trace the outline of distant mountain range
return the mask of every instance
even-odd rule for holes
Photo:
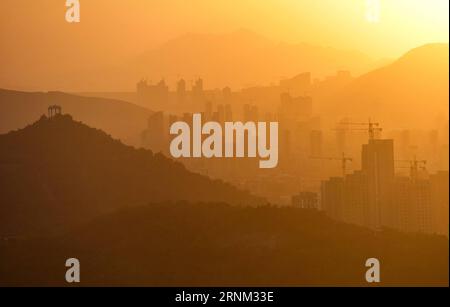
[[[205,82],[205,86],[209,88],[222,87],[228,85],[234,88],[268,84],[272,82],[277,83],[281,78],[294,75],[299,72],[310,71],[317,77],[333,74],[338,70],[349,70],[358,75],[366,72],[376,67],[374,61],[361,52],[337,49],[306,44],[299,44],[277,43],[248,30],[241,29],[235,32],[220,35],[214,34],[186,34],[170,41],[159,47],[144,54],[136,61],[135,66],[140,68],[140,74],[154,80],[165,76],[172,80],[178,77],[190,79],[201,76]]]
[[[233,204],[249,205],[258,203],[262,200],[222,182],[189,172],[182,165],[163,156],[146,150],[138,150],[113,139],[104,132],[74,121],[69,115],[62,115],[49,119],[44,117],[26,128],[0,136],[0,235],[18,235],[60,230],[70,225],[123,206],[145,205],[151,202],[184,200],[189,201],[221,201]]]
[[[42,72],[42,66],[29,67],[25,75],[20,76],[14,71],[7,71],[0,75],[0,87],[19,89],[54,89],[67,92],[95,92],[128,91],[135,88],[135,84],[143,77],[155,82],[165,77],[172,85],[178,78],[185,78],[190,85],[190,80],[200,77],[204,79],[206,88],[222,88],[229,85],[234,89],[257,85],[265,85],[304,71],[311,71],[315,77],[322,77],[333,73],[338,70],[350,70],[356,76],[378,67],[380,61],[355,50],[342,50],[329,47],[302,43],[288,43],[275,41],[248,30],[242,29],[236,31],[222,34],[186,33],[133,57],[127,58],[108,66],[92,63],[91,68],[83,68],[68,70],[64,67],[51,67]]]
[[[375,118],[391,128],[426,127],[434,127],[437,117],[446,117],[448,121],[449,103],[449,44],[430,44],[413,49],[391,64],[363,75],[357,78],[337,91],[318,93],[317,99],[321,106],[321,111],[326,114],[346,115],[355,118]]]
[[[370,118],[382,122],[387,129],[426,128],[435,127],[437,117],[448,121],[449,81],[449,44],[429,44],[414,49],[390,64],[362,75],[336,87],[318,86],[312,92],[316,111],[324,118],[324,122],[332,123],[344,117],[349,117],[359,121]],[[57,92],[39,93],[4,90],[0,89],[0,113],[5,114],[0,122],[0,134],[22,127],[41,115],[50,104],[60,104],[64,110],[90,126],[101,129],[128,144],[140,146],[139,134],[146,128],[148,116],[153,112],[129,102],[108,98],[117,96],[127,100],[132,94],[125,95],[105,94],[106,98],[91,98]],[[224,71],[216,70],[221,77],[234,78],[234,72],[227,76],[227,72],[232,66],[224,65]],[[193,39],[196,35],[172,42],[174,46]],[[240,36],[246,37],[251,34],[244,32]],[[253,75],[254,70],[244,70]],[[253,38],[261,45],[263,41]],[[175,47],[164,47],[170,49]]]
[[[43,114],[47,114],[47,109],[49,105],[60,105],[64,113],[68,113],[92,127],[101,129],[128,144],[137,146],[141,145],[139,137],[142,131],[146,128],[148,118],[152,111],[128,102],[112,99],[85,97],[59,92],[23,92],[0,89],[0,114],[3,114],[0,123],[0,134],[23,127],[33,122]]]

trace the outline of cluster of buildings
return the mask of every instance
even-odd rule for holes
[[[137,83],[136,87],[137,99],[137,103],[152,108],[155,106],[163,106],[168,104],[172,99],[172,94],[169,89],[169,88],[164,79],[161,80],[155,84],[150,84],[147,80],[143,79]],[[179,79],[176,85],[176,89],[174,98],[176,102],[183,103],[189,100],[197,100],[201,101],[205,96],[205,92],[203,86],[203,79],[197,79],[189,92],[185,79]]]
[[[279,163],[276,171],[264,173],[270,178],[262,175],[253,158],[236,159],[189,159],[181,162],[194,171],[207,174],[212,177],[226,180],[234,184],[264,196],[275,202],[290,202],[290,196],[298,190],[298,183],[291,179],[308,172],[313,174],[314,170],[311,164],[303,161],[308,161],[309,157],[322,154],[324,138],[320,125],[320,118],[313,115],[313,99],[308,96],[293,96],[288,93],[283,93],[279,96],[277,105],[270,111],[246,99],[240,100],[234,96],[229,88],[225,88],[216,95],[216,99],[208,99],[208,93],[204,92],[202,100],[202,108],[199,103],[192,111],[175,114],[164,111],[155,112],[148,119],[147,128],[142,133],[141,137],[143,146],[157,152],[168,154],[170,141],[172,137],[169,133],[169,128],[175,121],[191,122],[193,113],[201,113],[203,122],[212,121],[220,123],[241,121],[246,122],[279,122],[279,137],[278,141]],[[267,183],[273,187],[278,186],[278,182],[282,182],[279,189],[267,189]],[[192,92],[188,95],[192,96]]]
[[[304,73],[291,79],[283,80],[276,86],[250,88],[234,93],[229,87],[219,90],[205,90],[202,79],[195,80],[187,90],[186,81],[182,79],[177,82],[175,91],[170,92],[164,80],[152,86],[145,81],[138,82],[137,93],[142,105],[151,103],[153,111],[158,103],[163,111],[156,112],[149,117],[146,131],[142,131],[142,145],[154,151],[168,154],[170,141],[169,127],[176,121],[191,122],[193,113],[201,113],[204,121],[226,122],[231,121],[255,122],[262,121],[277,121],[279,125],[279,163],[276,169],[262,171],[251,158],[239,159],[181,159],[187,168],[214,178],[222,179],[278,204],[295,206],[306,209],[318,209],[335,219],[376,229],[385,227],[404,231],[448,234],[448,171],[443,171],[430,175],[421,168],[420,161],[397,161],[396,158],[406,159],[416,154],[429,157],[428,169],[448,169],[448,144],[441,150],[436,131],[427,132],[419,141],[414,133],[406,131],[392,132],[388,139],[380,139],[378,133],[372,133],[368,143],[361,146],[362,142],[367,142],[362,134],[349,136],[350,130],[340,129],[327,134],[322,126],[321,118],[314,113],[313,99],[307,93],[312,84],[310,73]],[[330,163],[313,159],[344,151],[355,159],[343,158],[343,173],[338,163]],[[352,77],[346,72],[339,72],[335,79],[346,82]],[[400,176],[399,166],[407,166],[409,174]],[[346,172],[344,164],[350,160],[354,171]],[[417,144],[424,144],[421,148],[429,150],[421,153],[417,151]],[[394,142],[396,146],[394,156]]]
[[[388,228],[409,232],[436,233],[448,235],[449,201],[449,192],[448,188],[449,178],[449,171],[442,171],[429,176],[419,163],[424,161],[410,160],[410,176],[396,176],[394,153],[394,141],[389,139],[370,139],[368,143],[362,146],[362,169],[341,177],[332,177],[322,182],[321,189],[321,208],[332,218],[346,222],[369,227],[373,229]]]

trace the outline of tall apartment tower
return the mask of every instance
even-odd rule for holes
[[[444,235],[449,236],[449,171],[441,171],[436,174],[430,176],[432,209],[431,213],[432,223],[432,232]]]
[[[327,215],[334,219],[339,220],[343,220],[343,202],[344,198],[343,196],[344,178],[338,177],[332,177],[328,180],[322,182],[321,189],[321,196],[322,204],[321,209],[325,211]]]
[[[186,82],[184,79],[180,79],[177,83],[177,98],[179,102],[181,102],[185,100],[186,94]]]
[[[164,152],[168,148],[167,144],[167,136],[165,126],[164,113],[160,111],[153,114],[149,116],[147,125],[147,129],[142,133],[142,138],[143,146],[150,149],[155,152]]]
[[[391,192],[395,176],[394,161],[394,144],[393,140],[385,140],[371,139],[368,144],[364,144],[362,150],[362,172],[367,176],[368,190],[368,199],[369,227],[375,228],[379,228],[384,226],[391,227],[395,226],[395,222],[393,218],[395,214],[391,210]]]

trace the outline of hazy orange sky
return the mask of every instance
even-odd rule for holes
[[[386,58],[396,58],[410,49],[429,42],[448,42],[449,29],[448,20],[449,0],[381,0],[380,22],[372,23],[366,19],[366,0],[194,0],[190,1],[180,0],[81,0],[81,24],[68,24],[65,20],[65,0],[0,0],[0,86],[20,86],[19,78],[25,79],[28,69],[55,73],[61,66],[68,70],[80,70],[112,65],[132,59],[144,52],[186,32],[205,33],[225,33],[241,28],[246,28],[274,40],[295,43],[302,42],[344,49],[353,49],[361,51],[376,59]]]

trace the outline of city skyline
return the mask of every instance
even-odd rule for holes
[[[308,287],[449,286],[449,0],[190,0],[92,0],[1,0],[0,5],[0,275],[0,287],[97,286],[200,287],[198,291],[156,291],[169,302],[219,302],[215,287]],[[250,293],[228,291],[225,300],[252,300],[260,295],[281,302],[281,293],[255,290]]]
[[[287,77],[303,71],[313,71],[317,77],[323,77],[339,69],[352,71],[357,76],[379,67],[414,48],[431,43],[448,43],[448,0],[433,0],[433,6],[419,0],[380,1],[380,20],[376,23],[367,21],[367,0],[353,0],[338,1],[323,0],[320,4],[310,0],[299,2],[290,0],[280,1],[261,1],[247,0],[235,6],[227,1],[207,1],[199,0],[189,4],[178,0],[166,2],[135,0],[127,2],[127,13],[123,15],[123,8],[120,3],[106,0],[82,3],[83,21],[79,23],[67,23],[64,19],[65,11],[64,0],[59,7],[51,0],[36,2],[7,0],[0,3],[3,48],[0,52],[0,62],[3,68],[0,77],[0,87],[19,90],[108,91],[131,91],[136,79],[150,75],[152,79],[163,77],[174,79],[183,72],[174,70],[169,63],[163,62],[166,56],[172,57],[172,61],[179,61],[177,54],[169,46],[187,48],[183,41],[189,44],[205,41],[197,47],[199,51],[209,44],[230,52],[230,58],[236,58],[237,67],[250,59],[237,59],[239,47],[246,52],[253,52],[262,46],[267,46],[277,52],[277,48],[286,48],[286,53],[304,53],[305,60],[297,59],[296,71],[283,66],[283,60],[271,55],[267,60],[280,62],[279,67],[261,75],[255,74],[241,80],[233,81],[232,87],[244,87],[250,83],[262,85],[277,81],[282,76]],[[224,87],[226,79],[212,80],[205,74],[211,72],[217,63],[210,59],[209,53],[186,59],[193,62],[198,68],[186,68],[190,79],[200,76],[210,80],[214,87]],[[319,58],[336,57],[339,65],[326,65],[318,69],[307,68],[311,52]],[[253,70],[264,62],[255,59],[256,63],[248,63],[247,69]],[[15,14],[13,19],[6,16]]]

